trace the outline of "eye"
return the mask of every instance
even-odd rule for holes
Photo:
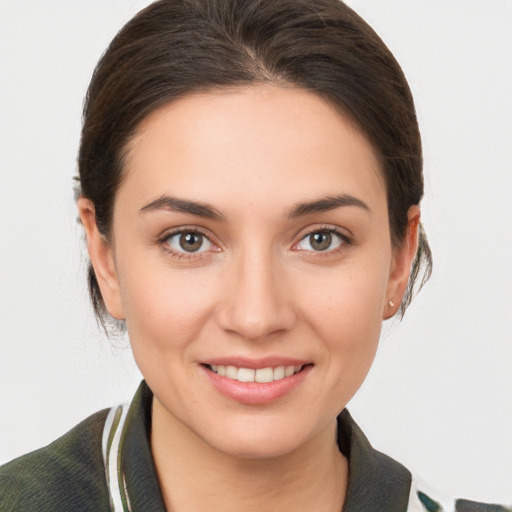
[[[325,252],[335,250],[337,249],[347,242],[345,237],[333,230],[326,230],[325,229],[312,232],[303,237],[299,243],[295,247],[299,250],[304,250],[318,252]]]
[[[179,253],[195,253],[216,250],[216,247],[206,236],[199,232],[190,230],[191,231],[184,231],[172,234],[168,236],[164,239],[164,243],[173,251]]]

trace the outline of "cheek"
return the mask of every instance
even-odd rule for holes
[[[314,325],[313,329],[320,335],[326,355],[324,360],[325,370],[324,390],[333,411],[340,411],[349,402],[363,383],[371,367],[375,357],[379,342],[382,323],[380,308],[373,292],[366,296],[367,301],[362,299],[365,290],[353,282],[351,286],[345,283],[345,287],[340,292],[329,297],[324,303],[324,308],[319,307],[320,303],[316,301],[317,306],[314,311],[314,317],[310,317]]]
[[[308,284],[302,287],[307,293],[302,292],[304,308],[304,312],[319,328],[340,336],[351,333],[356,338],[372,332],[380,332],[382,317],[383,305],[385,301],[387,286],[388,268],[385,263],[381,265],[355,265],[342,267],[322,276],[312,276]],[[301,294],[297,289],[296,294]]]
[[[381,301],[376,299],[374,290],[365,290],[353,283],[353,287],[346,285],[338,293],[325,297],[324,301],[317,300],[313,302],[309,317],[315,331],[319,333],[328,351],[331,362],[336,368],[343,367],[345,373],[359,373],[360,369],[365,375],[373,360],[379,339],[382,323]],[[363,300],[365,292],[371,292],[365,295],[367,300]]]
[[[200,279],[194,273],[177,271],[160,262],[145,262],[143,267],[137,264],[137,258],[131,258],[123,273],[122,267],[119,272],[121,295],[125,312],[127,326],[134,353],[143,352],[138,349],[140,345],[147,357],[157,357],[165,352],[183,351],[192,340],[197,339],[200,330],[204,324],[204,319],[209,316],[211,301],[207,290],[211,290],[207,276],[202,275]]]
[[[310,279],[307,284],[308,293],[303,295],[303,305],[302,316],[307,320],[311,332],[317,334],[322,342],[326,355],[329,377],[326,382],[334,396],[343,406],[362,383],[370,368],[376,353],[381,331],[383,306],[386,294],[389,263],[385,258],[380,263],[363,265],[347,265],[336,269],[321,278],[317,275]]]

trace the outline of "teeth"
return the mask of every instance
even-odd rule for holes
[[[254,382],[255,378],[255,370],[253,369],[242,368],[238,369],[237,378],[240,382]]]
[[[285,377],[285,367],[283,366],[281,366],[276,368],[273,371],[273,380],[279,380]]]
[[[281,366],[274,368],[270,367],[258,369],[240,368],[230,365],[226,366],[220,365],[211,365],[210,367],[213,372],[233,380],[237,380],[241,382],[250,382],[267,383],[289,377],[298,372],[302,369],[302,366]]]
[[[230,379],[237,380],[238,376],[238,369],[234,366],[227,366],[226,369],[225,376]]]
[[[261,383],[265,383],[272,382],[274,379],[274,370],[271,368],[262,368],[264,369],[260,369],[256,370],[255,375],[255,381]],[[239,377],[242,370],[241,368],[239,371]]]

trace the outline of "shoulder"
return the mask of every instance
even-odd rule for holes
[[[466,500],[461,499],[456,501],[456,512],[512,512],[512,508],[496,504],[488,504]]]
[[[0,468],[0,511],[26,511],[95,510],[100,511],[109,509],[109,502],[105,476],[102,452],[102,442],[103,428],[108,410],[103,410],[89,417],[56,441],[45,447],[16,459]]]
[[[360,428],[345,409],[338,417],[338,444],[341,452],[347,456],[349,463],[349,478],[344,511],[351,512],[367,511],[392,512],[399,510],[410,512],[512,512],[512,508],[507,508],[500,505],[480,503],[468,500],[447,498],[434,491],[420,479],[416,478],[410,471],[401,464],[388,456],[374,449]]]
[[[512,512],[512,508],[508,508],[497,504],[490,504],[461,499],[452,500],[440,496],[429,488],[425,490],[425,484],[418,483],[413,476],[411,487],[409,502],[407,512]]]

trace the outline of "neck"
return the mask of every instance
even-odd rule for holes
[[[155,465],[166,507],[169,512],[185,512],[205,509],[215,511],[220,510],[224,512],[274,510],[299,512],[303,511],[340,512],[344,501],[348,476],[348,464],[336,445],[336,421],[313,439],[308,441],[295,451],[276,457],[261,459],[240,458],[219,451],[207,444],[184,425],[168,415],[155,398],[153,406],[153,420],[151,444]]]

